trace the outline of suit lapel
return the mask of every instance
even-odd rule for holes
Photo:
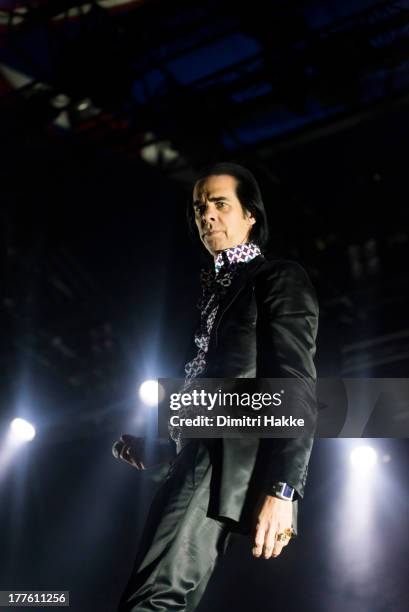
[[[217,338],[217,330],[220,323],[227,310],[228,310],[239,294],[256,272],[260,266],[264,263],[265,259],[264,255],[259,255],[251,261],[243,266],[243,270],[235,277],[219,305],[215,319],[212,328],[210,339],[210,344],[215,343]]]

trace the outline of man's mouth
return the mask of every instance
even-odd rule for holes
[[[204,236],[211,236],[215,234],[215,233],[219,233],[222,231],[220,230],[210,230],[206,232],[205,231]]]

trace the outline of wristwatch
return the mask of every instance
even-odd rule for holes
[[[292,486],[284,482],[277,482],[272,485],[272,495],[284,500],[292,501],[294,496],[295,490]]]

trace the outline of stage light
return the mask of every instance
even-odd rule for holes
[[[84,99],[80,102],[77,105],[77,110],[81,112],[87,110],[91,105],[91,101],[89,98],[85,98],[87,99]]]
[[[393,518],[395,500],[399,497],[396,483],[392,482],[382,461],[383,450],[380,442],[375,440],[342,439],[339,443],[343,451],[343,468],[337,488],[332,499],[332,511],[331,524],[336,525],[329,546],[331,551],[330,564],[334,588],[338,588],[341,575],[345,590],[351,593],[359,593],[362,601],[371,601],[377,579],[377,569],[383,561],[383,553],[380,536],[379,512],[385,501],[392,499],[391,510]],[[339,605],[334,608],[338,612],[346,606],[340,599]]]
[[[18,456],[23,444],[31,440],[35,437],[36,433],[34,426],[23,418],[14,418],[11,422],[8,428],[4,431],[4,435],[0,442],[0,482],[6,475],[11,464],[16,461],[16,457]]]
[[[10,430],[11,438],[15,443],[31,441],[35,437],[36,433],[35,429],[33,425],[27,421],[21,418],[14,418],[10,425]]]
[[[345,580],[354,588],[369,589],[373,578],[371,565],[378,557],[376,530],[376,511],[380,491],[385,487],[385,478],[382,467],[378,461],[378,452],[377,447],[350,439],[344,439],[341,443],[344,450],[344,464],[349,463],[350,469],[345,471],[341,480],[341,485],[334,501],[333,520],[337,526],[331,543],[332,555],[331,563],[334,577],[341,573]]]
[[[377,453],[372,447],[368,446],[359,446],[352,450],[350,457],[350,461],[353,467],[366,470],[371,469],[376,465],[377,461]]]
[[[70,103],[70,99],[66,94],[60,93],[53,97],[50,101],[52,105],[56,108],[61,110],[67,108]]]
[[[162,386],[158,382],[157,380],[145,380],[140,386],[139,391],[139,395],[141,399],[146,405],[151,406],[157,405],[158,400],[162,399],[164,391]]]

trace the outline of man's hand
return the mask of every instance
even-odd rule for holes
[[[146,469],[142,459],[144,455],[144,438],[138,438],[134,436],[128,434],[124,434],[120,437],[119,441],[123,443],[123,446],[119,454],[119,458],[125,461],[132,466],[139,470],[143,470]]]
[[[273,557],[277,557],[281,552],[283,547],[287,545],[291,539],[287,538],[283,541],[279,541],[275,538],[278,534],[283,533],[285,529],[292,527],[292,501],[284,500],[274,496],[266,495],[263,500],[256,519],[254,538],[253,556],[258,557],[262,555],[266,559]]]
[[[122,434],[118,441],[123,445],[117,457],[139,470],[143,470],[155,467],[165,463],[169,464],[173,458],[169,445],[153,444],[150,449],[145,449],[145,439],[140,437],[136,437],[129,434]],[[149,465],[145,464],[147,459]]]

